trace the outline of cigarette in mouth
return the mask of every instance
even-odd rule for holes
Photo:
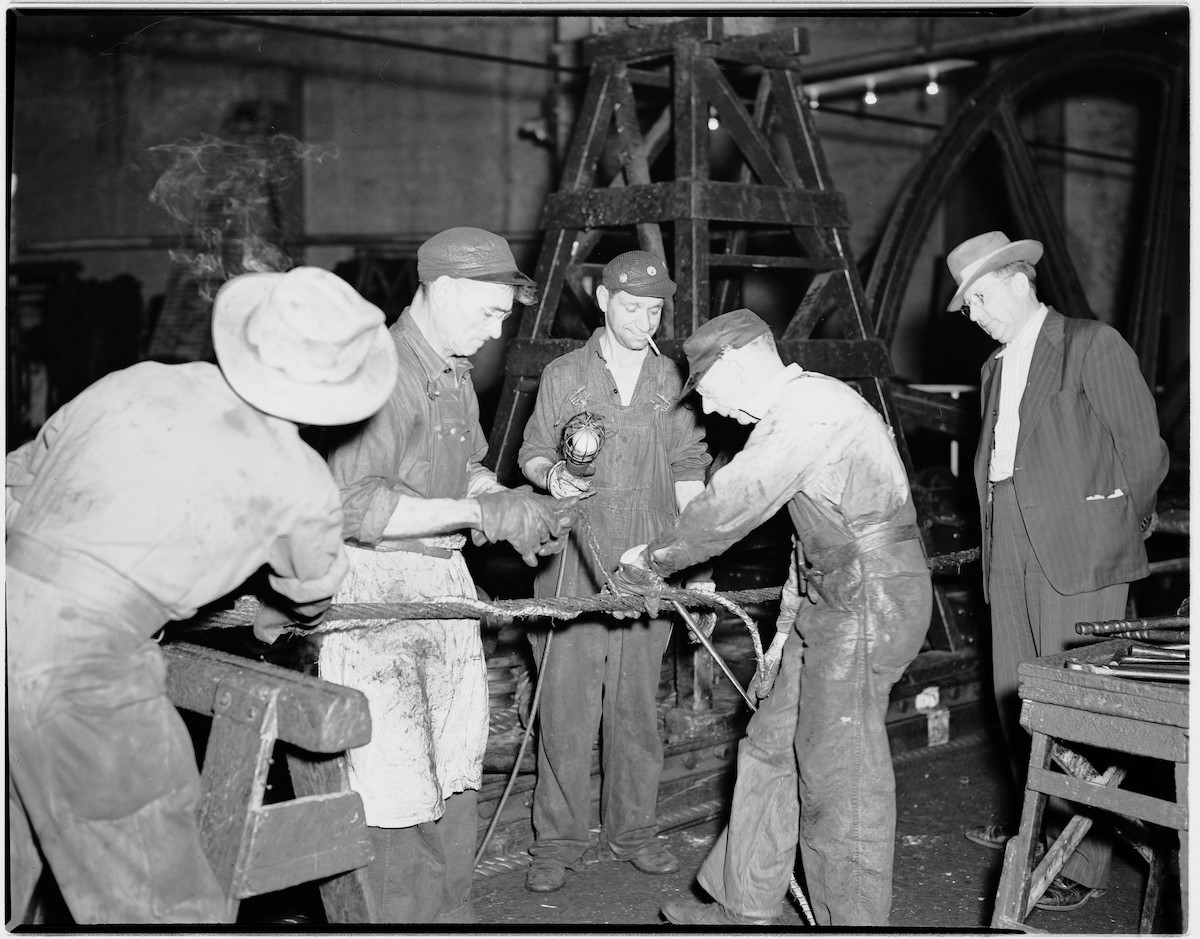
[[[647,337],[650,346],[656,355],[661,356],[661,352],[655,343],[652,337]]]

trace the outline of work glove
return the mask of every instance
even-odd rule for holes
[[[254,636],[259,641],[266,644],[273,644],[290,626],[295,625],[304,628],[313,628],[322,621],[332,598],[307,604],[303,613],[293,608],[263,600],[255,615],[252,627]]]
[[[582,499],[596,494],[587,478],[595,474],[595,469],[592,465],[570,468],[565,460],[561,460],[552,466],[548,472],[545,488],[556,498],[566,498],[577,496]]]
[[[693,614],[697,627],[703,634],[705,638],[711,638],[717,622],[717,614],[714,609]],[[715,584],[712,580],[702,579],[693,581],[687,584],[688,589],[715,594]],[[689,630],[690,639],[693,644],[699,644],[699,639]]]
[[[762,666],[757,670],[748,687],[747,693],[759,702],[765,700],[771,693],[779,672],[784,645],[788,637],[788,632],[778,631],[767,649],[764,653]]]
[[[566,544],[565,538],[574,523],[578,498],[560,499],[533,493],[527,486],[516,489],[485,493],[477,496],[481,512],[481,531],[489,542],[508,541],[528,566],[536,567],[538,556],[558,554]]]
[[[623,562],[611,577],[609,583],[605,588],[605,592],[618,595],[640,597],[643,601],[647,613],[653,618],[659,615],[663,592],[668,588],[663,578],[646,567]],[[613,613],[618,618],[640,615],[628,613]]]

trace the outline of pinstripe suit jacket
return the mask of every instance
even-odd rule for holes
[[[1019,410],[1020,418],[1013,477],[1018,504],[1036,556],[1055,590],[1069,595],[1136,580],[1149,573],[1142,535],[1154,512],[1157,490],[1168,470],[1168,453],[1159,433],[1155,402],[1140,372],[1136,355],[1115,329],[1093,320],[1067,318],[1050,308],[1037,340]],[[974,466],[982,520],[985,524],[989,494],[987,476],[997,414],[1002,360],[993,354],[981,371],[982,430]],[[985,597],[990,571],[990,533],[983,527],[983,565]]]

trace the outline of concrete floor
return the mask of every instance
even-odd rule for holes
[[[968,824],[1005,817],[1013,797],[985,736],[977,735],[941,747],[906,754],[897,760],[897,836],[892,927],[907,931],[987,929],[1002,863],[1002,853],[979,848],[961,835]],[[560,928],[603,931],[665,925],[658,912],[663,902],[694,890],[694,875],[721,828],[716,820],[665,835],[682,866],[680,873],[655,877],[644,875],[625,862],[600,861],[582,871],[569,874],[566,888],[551,894],[534,894],[523,889],[524,869],[477,878],[473,892],[481,926],[511,931],[526,926],[539,930]],[[1027,924],[1038,931],[1078,934],[1136,934],[1147,867],[1126,845],[1118,848],[1108,891],[1075,912],[1055,914],[1035,910]],[[1158,930],[1178,933],[1178,890],[1172,884]],[[797,907],[789,900],[783,904],[781,924],[795,929],[804,925]]]

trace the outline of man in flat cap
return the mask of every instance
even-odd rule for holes
[[[554,596],[560,580],[566,596],[598,594],[626,546],[648,540],[671,525],[681,508],[701,490],[709,457],[693,410],[676,404],[684,381],[676,364],[651,345],[666,301],[676,291],[663,260],[649,251],[637,250],[618,255],[604,267],[595,299],[605,318],[584,345],[546,366],[518,460],[527,478],[555,495],[581,495],[580,506],[601,553],[597,559],[583,549],[585,534],[579,534],[562,553],[540,567],[534,591],[538,597]],[[603,748],[602,840],[615,856],[652,875],[678,871],[678,862],[658,837],[654,810],[663,758],[656,703],[662,658],[670,635],[670,622],[659,618],[623,620],[595,613],[555,624],[553,631],[530,632],[539,662],[541,698],[538,772],[533,804],[534,862],[526,877],[527,889],[546,893],[563,887],[567,868],[578,864],[588,846],[592,746],[599,729]],[[570,438],[583,413],[598,450],[579,476],[583,453],[563,452],[564,430]]]
[[[889,691],[921,648],[931,618],[931,587],[907,477],[889,427],[861,396],[841,381],[782,362],[767,324],[744,308],[706,322],[684,344],[691,372],[684,391],[698,390],[705,409],[753,427],[742,450],[713,476],[670,528],[627,552],[615,580],[618,591],[654,592],[654,580],[719,555],[786,505],[797,533],[776,633],[750,690],[762,701],[741,743],[730,821],[699,871],[698,880],[716,902],[704,904],[689,897],[665,904],[663,914],[672,923],[690,926],[768,925],[778,916],[799,845],[815,918],[820,926],[881,927],[888,925],[891,903],[895,816],[894,780],[885,722]]]
[[[1040,241],[1014,240],[995,230],[966,240],[949,253],[946,263],[958,286],[947,308],[967,316],[1002,346],[983,366],[981,375],[982,429],[974,467],[981,514],[984,590],[991,607],[994,690],[1016,782],[1023,787],[1030,738],[1019,725],[1018,663],[1060,652],[1078,640],[1074,623],[1124,617],[1129,583],[1149,573],[1143,540],[1152,528],[1157,490],[1168,470],[1167,447],[1160,437],[1155,402],[1141,374],[1135,353],[1115,329],[1096,320],[1065,317],[1037,298],[1035,266],[1044,252]],[[1076,909],[1106,886],[1112,841],[1093,829],[1037,904],[1039,908],[1059,911]],[[966,830],[970,841],[1001,850],[1016,828],[1006,824],[981,824]]]
[[[499,335],[516,299],[526,300],[534,282],[518,270],[506,240],[479,228],[459,227],[432,236],[417,250],[419,289],[390,331],[400,362],[399,379],[383,408],[332,449],[328,462],[342,495],[350,572],[336,602],[401,602],[448,596],[477,596],[461,552],[468,530],[475,541],[508,541],[531,567],[539,556],[561,550],[560,536],[571,528],[573,501],[504,488],[481,462],[487,452],[468,357]],[[352,787],[362,795],[375,855],[367,871],[380,923],[474,923],[470,894],[478,819],[476,803],[488,730],[488,691],[479,624],[476,619],[369,620],[323,637],[318,670],[323,678],[364,691],[371,709],[372,741],[348,754]]]
[[[362,420],[381,406],[395,384],[397,363],[381,311],[331,272],[302,266],[287,273],[248,273],[226,282],[215,298],[212,327],[218,365],[141,363],[103,377],[53,414],[32,441],[8,454],[5,464],[10,925],[21,923],[44,863],[49,867],[75,923],[91,925],[228,923],[235,908],[209,867],[196,825],[201,781],[190,736],[166,691],[166,666],[153,634],[236,590],[266,565],[270,587],[253,630],[260,640],[273,641],[287,622],[312,624],[323,615],[347,570],[340,498],[324,462],[300,436],[298,425],[334,425]]]

